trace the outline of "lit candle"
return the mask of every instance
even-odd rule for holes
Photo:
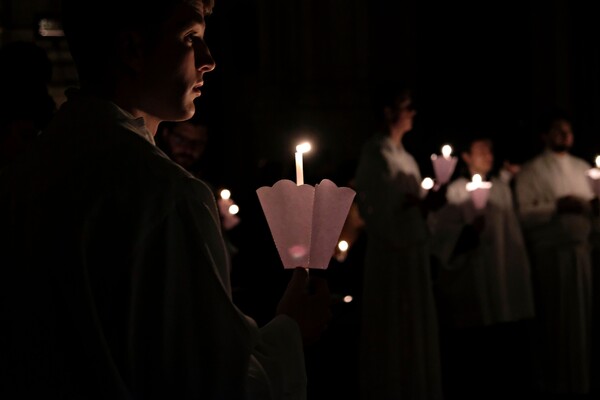
[[[223,189],[220,193],[221,198],[224,200],[226,200],[230,199],[231,195],[231,192],[229,190],[225,189]]]
[[[301,144],[296,146],[295,160],[296,164],[296,182],[298,186],[302,185],[304,184],[303,167],[303,158],[302,154],[311,150],[311,145],[307,142]]]
[[[348,242],[345,240],[341,240],[338,242],[337,249],[340,251],[335,254],[335,257],[338,262],[342,262],[346,259],[347,255],[347,252],[350,246]]]
[[[466,188],[471,194],[471,198],[474,204],[476,210],[481,210],[485,208],[489,197],[489,191],[492,186],[492,182],[484,182],[480,174],[476,174],[472,176],[472,181],[467,183]]]
[[[446,144],[447,145],[442,146],[441,152],[444,158],[446,159],[450,159],[451,157],[452,152],[452,148],[451,146]]]
[[[434,154],[431,157],[432,162],[437,182],[437,187],[448,183],[455,169],[458,159],[452,156],[453,148],[447,144],[442,146],[441,150],[442,158]]]
[[[217,199],[217,203],[219,214],[221,217],[222,226],[224,230],[229,230],[236,226],[240,222],[240,218],[235,215],[239,212],[239,207],[235,204],[231,198],[231,193],[229,189],[224,189],[219,192],[219,198]]]
[[[434,182],[432,178],[428,177],[427,177],[425,178],[424,178],[421,184],[421,187],[425,190],[429,190],[433,188],[434,186]]]

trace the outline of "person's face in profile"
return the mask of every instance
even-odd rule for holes
[[[215,64],[204,38],[205,31],[204,10],[202,4],[198,1],[195,6],[181,3],[177,5],[175,11],[163,26],[156,43],[153,43],[144,50],[140,72],[140,80],[142,84],[142,93],[140,97],[144,109],[161,120],[172,121],[181,121],[191,118],[195,112],[194,99],[200,96],[200,88],[204,82],[204,74],[213,70]]]
[[[208,139],[207,130],[206,126],[194,125],[187,122],[183,122],[177,124],[170,128],[164,130],[164,138],[169,150],[171,159],[184,168],[189,170],[202,156],[205,150]]]
[[[567,120],[561,119],[554,122],[551,126],[550,130],[545,136],[546,143],[548,147],[552,150],[556,152],[563,152],[567,151],[573,147],[574,137],[571,124]]]
[[[463,152],[462,155],[463,160],[467,165],[470,171],[475,174],[479,174],[483,176],[487,175],[492,170],[494,159],[491,142],[488,140],[476,140],[471,144],[469,152]]]
[[[404,133],[412,130],[413,126],[413,120],[416,114],[416,111],[412,102],[412,98],[408,98],[398,102],[396,106],[396,110],[393,112],[388,112],[388,117],[391,121],[390,122],[392,129],[404,132]]]

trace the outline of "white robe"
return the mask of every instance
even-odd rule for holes
[[[367,242],[363,288],[360,372],[361,396],[366,399],[438,399],[442,397],[441,389],[438,329],[430,276],[430,257],[428,228],[417,206],[407,204],[407,195],[420,196],[420,173],[414,158],[402,148],[396,148],[387,137],[377,137],[364,144],[356,176],[357,201],[366,224]]]
[[[223,241],[215,200],[209,188],[170,160],[156,147],[142,119],[136,119],[110,102],[72,93],[32,153],[0,175],[0,239],[2,311],[3,331],[0,343],[0,398],[51,398],[105,398],[302,399],[306,397],[306,379],[301,339],[297,323],[281,315],[262,329],[237,309],[231,299],[228,253]]]
[[[588,393],[590,386],[591,295],[591,258],[589,242],[591,220],[588,215],[556,214],[556,200],[566,195],[575,195],[586,201],[592,199],[593,195],[585,173],[591,167],[588,163],[571,155],[560,157],[548,150],[524,165],[516,179],[516,197],[520,215],[531,258],[533,280],[536,302],[536,313],[541,329],[541,349],[542,389],[553,392]]]
[[[510,187],[499,179],[493,178],[488,201],[485,209],[478,211],[473,205],[470,192],[466,190],[467,178],[459,178],[450,184],[447,191],[448,204],[430,216],[430,225],[433,232],[433,252],[440,259],[442,267],[437,284],[439,290],[441,313],[450,325],[459,328],[482,326],[531,318],[534,314],[529,262],[520,225],[513,207],[512,193]],[[484,229],[479,235],[477,245],[462,254],[453,255],[457,242],[463,229],[482,213],[485,222]]]

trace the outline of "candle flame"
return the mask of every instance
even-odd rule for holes
[[[432,189],[434,186],[434,182],[432,178],[428,177],[427,177],[422,181],[421,186],[423,189],[428,190]]]
[[[224,200],[226,200],[230,199],[231,195],[231,192],[229,190],[225,189],[223,189],[220,193],[221,198]]]
[[[595,162],[597,168],[600,168],[600,155],[598,155],[597,157],[596,155]]]
[[[296,151],[299,153],[305,153],[311,150],[311,146],[309,142],[305,142],[296,146]]]
[[[443,157],[448,158],[452,153],[453,148],[449,145],[444,145],[441,150]]]
[[[338,246],[339,250],[343,252],[348,250],[349,246],[348,242],[344,240],[341,240],[338,244]]]
[[[353,298],[352,296],[348,295],[344,297],[343,300],[344,303],[348,303],[352,302]]]
[[[480,183],[482,182],[482,178],[481,175],[477,174],[475,174],[474,176],[473,174],[472,181],[474,183]]]
[[[228,209],[229,213],[233,215],[237,214],[239,211],[239,207],[237,205],[233,204]]]

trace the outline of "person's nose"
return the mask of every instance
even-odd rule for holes
[[[196,59],[195,61],[197,70],[204,73],[212,71],[216,66],[215,62],[212,56],[208,47],[204,41],[199,42],[199,43],[195,53],[196,55]]]

